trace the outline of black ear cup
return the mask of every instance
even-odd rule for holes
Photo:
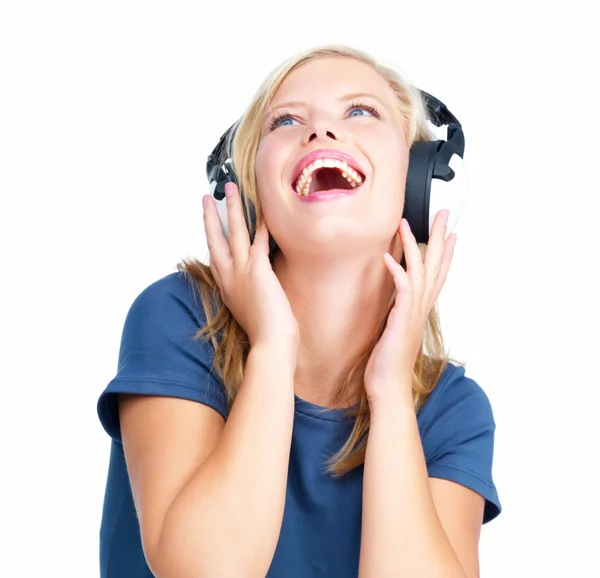
[[[418,243],[427,243],[429,238],[429,227],[428,223],[429,209],[429,185],[432,175],[435,155],[439,146],[439,141],[429,142],[420,141],[414,143],[411,149],[405,191],[405,199],[403,215],[407,220]]]

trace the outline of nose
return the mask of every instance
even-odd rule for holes
[[[316,131],[311,133],[307,141],[309,143],[320,137],[321,135],[323,139],[324,139],[328,138],[334,140],[338,140],[332,131],[327,130],[322,132],[320,131]]]
[[[310,143],[317,139],[328,140],[328,139],[338,141],[341,139],[341,134],[338,128],[336,128],[331,120],[321,119],[307,125],[305,135],[305,144]]]

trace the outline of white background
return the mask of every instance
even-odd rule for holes
[[[147,285],[172,271],[183,256],[206,257],[200,197],[206,192],[205,159],[224,130],[239,115],[266,74],[283,59],[307,47],[332,42],[352,44],[402,68],[417,85],[443,100],[464,124],[471,192],[450,274],[441,299],[443,327],[450,352],[467,363],[467,373],[477,379],[492,400],[498,426],[494,474],[505,512],[481,531],[482,576],[492,578],[546,576],[600,576],[597,483],[598,322],[598,106],[598,28],[584,2],[441,2],[283,3],[238,2],[201,7],[205,2],[32,2],[12,0],[0,7],[1,377],[2,443],[0,575],[15,577],[54,576],[79,578],[98,576],[98,535],[110,440],[97,421],[95,401],[115,372],[122,324],[132,300]]]

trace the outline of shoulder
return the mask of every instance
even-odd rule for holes
[[[133,301],[126,316],[122,331],[116,375],[105,388],[98,401],[99,416],[107,432],[115,439],[120,439],[117,400],[118,394],[135,394],[176,397],[197,401],[213,407],[225,418],[227,414],[227,395],[223,384],[213,368],[214,350],[208,338],[197,338],[199,329],[206,325],[206,318],[199,295],[194,285],[195,281],[182,272],[176,272],[165,276],[145,287]]]
[[[449,362],[419,414],[419,421],[422,433],[425,437],[432,429],[440,429],[434,425],[440,422],[459,428],[463,426],[472,428],[477,426],[491,429],[495,429],[495,422],[492,408],[489,398],[484,389],[476,380],[466,374],[466,367]]]
[[[496,425],[490,401],[486,393],[476,380],[467,376],[464,367],[449,363],[419,414],[419,428],[429,476],[450,480],[467,487],[478,493],[485,498],[484,524],[496,517],[502,510],[492,475],[494,450],[494,441]]]
[[[126,316],[125,327],[135,327],[144,332],[148,331],[152,333],[160,330],[164,334],[173,331],[195,331],[206,324],[206,318],[199,295],[197,281],[182,272],[174,272],[164,276],[146,286],[134,299]]]
[[[123,376],[123,370],[128,368],[139,371],[142,367],[146,369],[161,367],[166,376],[177,368],[191,367],[191,360],[211,366],[213,350],[211,344],[204,338],[197,338],[198,331],[206,325],[206,317],[198,289],[197,281],[181,271],[167,275],[151,283],[142,290],[133,301],[125,318],[122,335],[119,364],[119,373]]]
[[[193,279],[187,274],[183,272],[175,272],[166,275],[154,281],[141,290],[134,300],[132,306],[145,306],[154,305],[180,307],[182,306],[202,310],[197,289],[197,281]]]

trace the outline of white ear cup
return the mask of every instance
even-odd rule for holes
[[[217,200],[214,195],[214,193],[217,183],[216,181],[211,181],[209,193],[212,196],[216,206],[220,221],[223,233],[226,239],[228,239],[228,217],[225,196],[222,200]]]
[[[228,220],[226,202],[225,197],[221,200],[215,200],[216,207],[218,212],[222,228],[223,233],[226,239],[228,239]]]
[[[429,234],[431,234],[433,224],[436,214],[442,209],[449,209],[449,219],[447,229],[447,234],[452,233],[456,227],[462,215],[468,194],[468,187],[466,167],[463,159],[459,155],[455,154],[450,159],[448,165],[455,173],[453,179],[448,182],[438,179],[432,179],[430,187],[429,218]]]

